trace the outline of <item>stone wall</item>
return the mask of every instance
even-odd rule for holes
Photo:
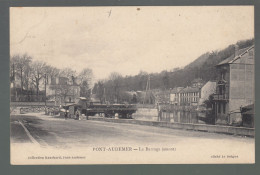
[[[93,120],[102,121],[118,123],[123,123],[134,124],[151,126],[162,127],[170,128],[175,129],[181,129],[199,131],[208,132],[237,135],[247,136],[254,137],[255,135],[255,130],[252,128],[239,127],[227,126],[213,125],[197,124],[177,123],[162,122],[154,121],[130,120],[132,119],[119,119],[101,118],[91,117],[88,119]]]

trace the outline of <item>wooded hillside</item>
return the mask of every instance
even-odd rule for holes
[[[161,90],[177,87],[185,87],[191,84],[191,81],[196,78],[200,78],[206,82],[210,80],[215,80],[217,75],[215,65],[234,54],[235,50],[235,44],[239,45],[239,49],[245,48],[254,44],[254,39],[248,39],[250,40],[238,41],[237,43],[230,45],[224,49],[219,51],[215,50],[215,51],[208,52],[203,54],[194,61],[189,64],[182,69],[178,68],[173,68],[172,71],[163,71],[159,73],[155,73],[149,74],[145,72],[141,72],[135,76],[129,76],[123,77],[118,75],[117,77],[110,78],[105,81],[96,83],[93,90],[94,93],[100,91],[105,88],[107,93],[116,98],[119,98],[120,91],[141,91],[145,90],[148,78],[150,75],[150,89],[163,89]],[[116,85],[114,83],[116,80]]]

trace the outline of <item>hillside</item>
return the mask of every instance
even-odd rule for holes
[[[147,81],[150,75],[150,89],[163,89],[163,90],[176,87],[185,87],[190,85],[192,80],[196,78],[200,78],[206,82],[210,80],[214,80],[217,75],[215,66],[220,62],[234,54],[235,50],[235,44],[239,45],[239,49],[245,48],[254,44],[254,39],[248,39],[250,40],[238,41],[237,43],[230,45],[224,49],[219,51],[213,51],[205,53],[189,64],[182,69],[176,69],[176,68],[171,71],[163,71],[159,73],[155,73],[149,74],[142,72],[135,76],[129,76],[123,77],[119,76],[116,80],[108,80],[104,82],[99,82],[99,85],[95,84],[93,91],[94,93],[100,91],[99,88],[101,87],[106,89],[106,93],[112,96],[118,96],[119,92],[126,91],[142,91],[146,89]],[[116,81],[116,87],[115,85],[114,81]]]
[[[239,49],[241,49],[245,48],[254,44],[254,39],[248,39],[250,40],[240,41],[231,45],[224,49],[219,51],[211,51],[213,52],[203,54],[194,61],[186,66],[181,70],[179,70],[176,72],[169,72],[170,86],[171,87],[185,86],[190,85],[190,83],[193,79],[198,78],[202,78],[205,82],[210,80],[214,80],[216,77],[216,70],[215,66],[220,62],[225,59],[233,55],[234,55],[235,49],[234,47],[236,43],[239,47]]]
[[[208,51],[207,53],[203,54],[200,56],[195,60],[189,64],[184,67],[185,68],[190,68],[197,67],[203,64],[208,58],[210,54]]]

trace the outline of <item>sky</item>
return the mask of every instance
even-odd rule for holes
[[[250,39],[254,37],[254,10],[253,6],[198,6],[194,7],[188,6],[154,7],[120,7],[14,7],[10,8],[10,55],[27,53],[35,60],[40,60],[58,68],[64,68],[69,67],[79,72],[85,68],[92,68],[94,75],[94,80],[104,79],[108,77],[111,72],[117,72],[123,75],[137,75],[141,70],[150,73],[159,72],[185,66],[196,59],[205,52],[222,49],[241,40]]]

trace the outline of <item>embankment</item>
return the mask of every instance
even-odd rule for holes
[[[158,121],[147,121],[143,120],[127,119],[113,119],[109,118],[93,117],[88,118],[91,120],[100,121],[110,122],[119,123],[134,124],[152,126],[158,127],[162,127],[176,129],[181,129],[199,131],[217,133],[246,136],[253,137],[255,136],[255,132],[254,128],[236,127],[231,126],[213,125],[198,124],[182,123],[173,123]]]

